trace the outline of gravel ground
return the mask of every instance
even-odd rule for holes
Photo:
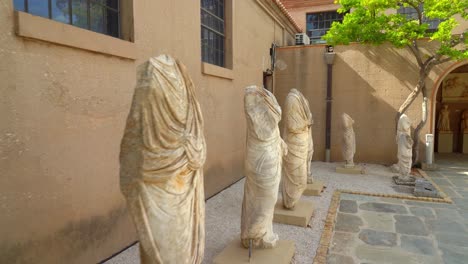
[[[337,189],[343,189],[376,193],[401,194],[401,190],[395,188],[391,178],[394,174],[390,172],[389,168],[381,165],[369,164],[361,164],[367,171],[367,175],[352,175],[335,173],[335,168],[339,163],[312,162],[314,179],[324,182],[327,187],[320,197],[305,197],[301,199],[313,201],[316,207],[315,211],[308,228],[279,224],[274,224],[274,229],[279,235],[280,239],[294,241],[296,246],[295,263],[299,264],[312,262],[320,239],[332,194]],[[206,204],[206,242],[204,263],[211,263],[215,256],[221,252],[231,241],[239,236],[240,230],[240,219],[244,180],[241,180],[208,200]],[[110,264],[128,264],[139,263],[138,243],[105,263]]]

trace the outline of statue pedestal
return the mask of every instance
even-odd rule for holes
[[[356,165],[352,167],[339,166],[335,168],[337,173],[348,174],[365,174],[365,172],[361,166],[357,165]]]
[[[463,135],[463,152],[464,154],[468,154],[468,131],[465,131]]]
[[[438,153],[452,153],[453,151],[453,132],[449,131],[439,131],[438,146]]]
[[[295,245],[293,241],[285,240],[279,240],[274,248],[268,249],[252,249],[252,255],[250,261],[248,255],[249,250],[242,247],[240,240],[236,239],[229,244],[219,255],[217,255],[213,261],[214,264],[246,264],[250,263],[261,264],[271,264],[269,263],[287,264],[291,263],[293,257],[295,252]]]
[[[284,208],[283,204],[280,199],[276,204],[274,214],[273,222],[285,224],[298,226],[307,227],[314,210],[314,206],[313,202],[309,201],[299,200],[296,205],[292,210]]]
[[[307,184],[307,186],[303,193],[304,196],[320,196],[320,195],[324,188],[324,186],[323,182],[317,181],[313,181],[315,182],[311,184]]]

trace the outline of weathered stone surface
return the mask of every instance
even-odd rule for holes
[[[468,198],[454,198],[452,199],[455,204],[459,209],[464,210],[468,210]]]
[[[436,212],[437,219],[454,220],[462,220],[462,217],[458,211],[454,209],[449,209],[437,208],[433,210]]]
[[[368,229],[363,229],[359,234],[359,238],[364,242],[367,244],[371,245],[380,246],[386,246],[391,247],[396,245],[396,241],[397,237],[396,233],[386,232],[377,231]]]
[[[425,255],[434,255],[435,249],[431,240],[423,237],[411,236],[401,235],[400,239],[401,241],[401,247],[402,249],[412,253],[420,254]]]
[[[399,173],[399,181],[408,181],[410,176],[409,175],[411,170],[412,158],[412,149],[413,141],[411,135],[411,121],[407,115],[402,114],[399,119],[397,129],[396,142],[398,146],[397,159],[398,157],[398,163],[393,165],[392,168],[393,171]]]
[[[451,245],[463,247],[467,247],[468,249],[468,234],[464,234],[462,233],[458,234],[450,233],[437,233],[435,236],[437,240],[439,245],[443,244],[444,245]]]
[[[341,212],[348,213],[357,213],[358,209],[357,207],[357,203],[356,201],[348,200],[341,200],[340,203],[339,211]]]
[[[345,168],[350,168],[354,167],[354,164],[353,159],[356,149],[355,134],[353,128],[354,121],[348,114],[344,113],[342,115],[342,128],[343,132],[342,145],[342,152],[343,158],[345,161]]]
[[[201,263],[204,255],[205,233],[205,207],[203,176],[203,167],[206,157],[206,149],[203,119],[200,106],[194,93],[195,87],[185,67],[178,61],[167,55],[161,55],[150,59],[138,67],[137,82],[120,150],[120,189],[125,197],[139,236],[142,263]]]
[[[452,246],[440,245],[439,246],[439,247],[442,252],[442,257],[445,263],[454,264],[464,264],[468,263],[468,251],[466,247],[459,247],[451,245]]]
[[[360,231],[359,227],[363,225],[362,219],[360,217],[353,215],[348,214],[338,213],[337,221],[335,226],[335,230],[340,231],[348,232],[352,232],[356,233]]]
[[[447,179],[441,178],[434,178],[431,180],[435,181],[433,182],[440,186],[451,186],[451,184]]]
[[[397,204],[404,204],[403,200],[402,199],[392,198],[385,197],[381,197],[380,200],[381,201],[386,203]]]
[[[415,235],[424,236],[428,235],[428,232],[425,226],[423,221],[422,221],[417,217],[413,216],[399,215],[394,215],[395,221],[396,219],[395,228],[397,233],[404,234]]]
[[[426,220],[426,223],[429,229],[430,230],[435,233],[465,233],[466,231],[462,224],[459,222],[449,219],[429,219],[431,220]]]
[[[355,246],[355,241],[357,237],[357,235],[351,233],[341,232],[336,232],[333,234],[333,238],[330,245],[330,251],[342,254],[344,254],[348,255],[353,254]]]
[[[359,206],[360,209],[363,210],[380,212],[391,213],[403,214],[407,214],[407,210],[404,206],[400,205],[383,203],[371,202],[367,202],[369,203],[364,203]]]
[[[370,246],[365,244],[357,247],[356,250],[356,255],[362,263],[369,263],[402,264],[439,264],[441,263],[440,259],[429,256],[410,254],[400,249],[393,247],[394,248],[386,247],[380,247]]]
[[[416,179],[415,183],[414,194],[415,196],[420,197],[428,197],[439,198],[441,197],[438,191],[433,185],[432,183],[425,179]]]
[[[353,264],[355,263],[352,257],[338,254],[329,254],[327,258],[327,263],[330,264]]]
[[[244,166],[244,171],[246,178],[244,186],[244,193],[241,216],[241,240],[244,247],[248,247],[249,241],[253,241],[253,248],[269,248],[274,247],[279,238],[277,234],[273,231],[273,220],[274,210],[277,200],[279,186],[281,178],[282,162],[283,157],[287,152],[287,146],[281,138],[278,126],[281,116],[281,109],[273,94],[264,88],[257,86],[250,86],[245,89],[244,102],[245,113],[247,124],[247,133],[246,152]]]
[[[432,209],[431,208],[415,207],[410,207],[410,210],[413,215],[428,218],[435,218],[435,214],[434,214]]]
[[[360,214],[367,227],[371,229],[389,232],[394,232],[395,228],[394,223],[395,221],[392,214],[374,212],[370,211],[362,211]]]
[[[309,156],[310,149],[313,149],[311,136],[312,116],[307,99],[303,96],[301,92],[296,89],[291,89],[285,100],[284,111],[284,125],[283,138],[288,147],[288,154],[283,158],[282,173],[282,195],[284,207],[289,209],[293,208],[299,200],[307,186],[308,178],[310,171],[310,164],[312,156]]]
[[[407,200],[404,201],[404,202],[409,205],[411,205],[421,207],[440,208],[455,208],[455,206],[453,204],[441,203],[423,202]]]

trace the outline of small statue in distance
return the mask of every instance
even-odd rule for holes
[[[448,105],[444,104],[446,105],[443,105],[443,109],[440,110],[437,128],[438,128],[439,131],[451,131],[450,124],[450,110],[448,109]]]
[[[462,112],[462,117],[461,128],[463,132],[468,133],[468,109],[467,109]]]
[[[342,145],[342,149],[343,159],[345,160],[345,164],[344,167],[347,168],[352,168],[355,166],[353,160],[356,149],[355,134],[353,128],[354,121],[348,114],[344,113],[343,112],[342,118],[343,132]]]

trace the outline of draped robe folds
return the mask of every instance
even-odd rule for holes
[[[396,140],[398,147],[398,163],[394,166],[393,170],[405,177],[406,176],[410,175],[412,162],[412,151],[413,141],[411,137],[410,126],[411,128],[411,123],[408,117],[403,114],[400,118],[398,124]]]
[[[343,132],[342,153],[343,157],[346,163],[345,162],[345,167],[354,167],[354,162],[353,160],[356,148],[355,135],[353,128],[354,121],[348,114],[344,113],[343,113],[342,117],[343,127]]]
[[[254,248],[271,248],[275,246],[278,239],[278,235],[274,233],[272,224],[275,205],[277,201],[278,192],[281,174],[282,157],[287,151],[286,145],[280,137],[278,123],[281,118],[281,110],[274,96],[268,91],[260,87],[254,86],[248,86],[245,91],[244,104],[247,123],[247,135],[245,165],[244,171],[246,178],[244,189],[244,194],[242,207],[241,228],[241,239],[243,247],[248,247],[250,239]]]
[[[308,174],[310,169],[310,154],[311,135],[312,115],[310,111],[308,102],[298,90],[292,88],[286,99],[284,113],[285,111],[284,131],[283,136],[288,148],[288,154],[283,158],[282,189],[283,206],[290,209],[294,207],[300,198],[307,185]]]
[[[151,58],[138,69],[138,80],[121,145],[120,160],[120,182],[121,190],[125,197],[139,237],[141,259],[141,263],[201,263],[204,252],[204,213],[203,165],[206,155],[206,147],[203,132],[203,121],[199,105],[195,97],[193,84],[184,66],[170,57],[163,55],[158,57]]]

